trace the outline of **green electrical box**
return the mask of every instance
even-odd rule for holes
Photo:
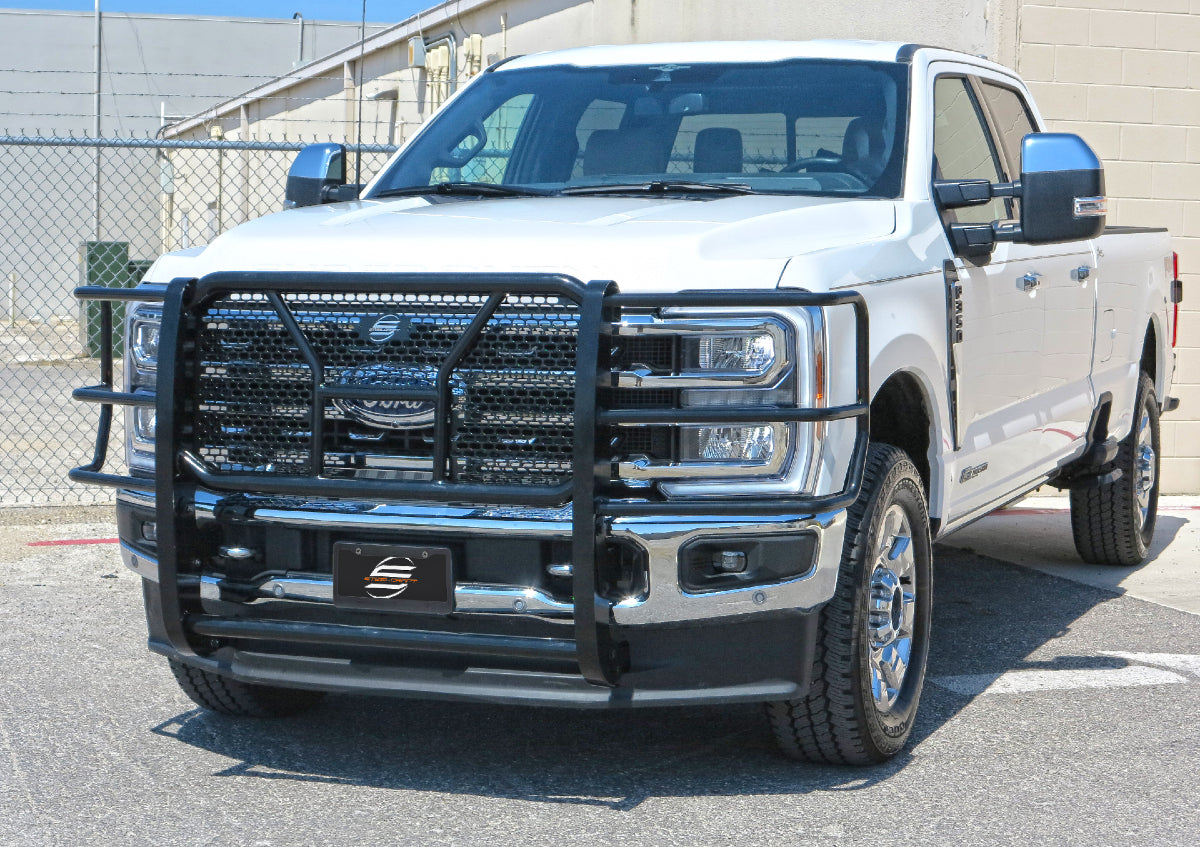
[[[152,264],[152,260],[129,260],[129,242],[105,241],[89,241],[84,243],[82,250],[83,277],[85,285],[115,288],[131,288],[139,283]],[[91,357],[99,357],[101,344],[100,327],[101,305],[90,300],[86,305],[84,336],[86,354]],[[119,357],[123,355],[125,303],[112,303],[114,356]]]

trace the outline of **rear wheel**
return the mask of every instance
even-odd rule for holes
[[[297,713],[309,708],[324,696],[323,692],[310,690],[285,688],[247,683],[225,677],[184,663],[174,659],[169,659],[170,668],[182,690],[198,705],[208,710],[222,714],[241,717],[281,717]]]
[[[840,572],[835,597],[822,609],[812,684],[806,697],[766,704],[779,747],[788,757],[814,762],[861,765],[883,761],[899,752],[911,734],[923,685],[928,652],[931,599],[931,541],[923,488],[916,468],[902,449],[879,443],[869,448],[861,496],[849,511]]]
[[[1080,556],[1088,563],[1127,566],[1139,564],[1144,560],[1153,538],[1159,494],[1159,409],[1150,377],[1143,372],[1140,377],[1131,432],[1120,444],[1117,459],[1105,471],[1120,469],[1119,479],[1073,490],[1070,495],[1072,526],[1075,545]]]

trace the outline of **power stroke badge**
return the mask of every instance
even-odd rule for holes
[[[445,614],[453,610],[453,588],[451,552],[448,548],[402,546],[338,542],[333,549],[334,600],[335,606],[355,608]]]

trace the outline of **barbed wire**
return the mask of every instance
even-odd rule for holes
[[[121,93],[106,92],[102,96],[107,100],[149,99],[159,101],[167,99],[214,100],[220,101],[207,108],[213,108],[229,101],[227,95],[201,94],[185,92],[152,93],[148,92]],[[293,95],[274,95],[250,97],[251,102],[345,102],[344,100],[316,94],[295,94]],[[57,91],[53,92],[0,91],[0,95],[52,97],[69,97],[94,96],[92,92]],[[423,102],[420,97],[402,98],[394,98],[390,97],[385,100],[367,102],[376,103],[385,108],[394,103],[417,105]],[[95,114],[92,110],[87,114]]]
[[[289,115],[279,118],[251,119],[251,127],[261,124],[315,124],[322,126],[346,126],[354,124],[354,120],[321,118],[297,118]],[[36,118],[55,118],[80,120],[96,118],[95,112],[6,112],[0,109],[0,125],[5,116],[15,121]],[[108,118],[126,120],[153,120],[157,128],[161,116],[156,114],[101,113],[101,118]],[[168,122],[167,127],[193,120],[206,121],[215,121],[217,116],[199,112],[181,120]],[[374,132],[379,132],[378,127],[370,126],[378,122],[388,126],[390,121],[375,121],[367,118],[364,124]],[[415,126],[419,121],[406,121],[406,124]],[[149,132],[145,128],[130,132]]]
[[[309,75],[294,73],[286,73],[275,75],[203,73],[168,71],[115,71],[103,70],[102,77],[135,76],[140,78],[179,77],[189,79],[236,79],[246,81],[252,85],[261,85],[273,82],[306,82],[310,81],[343,82],[346,78],[343,74],[323,75]],[[0,68],[0,75],[8,73],[19,74],[73,74],[94,79],[95,69],[64,69]],[[406,67],[397,67],[390,73],[424,72],[424,68]],[[456,68],[454,79],[460,82],[470,79],[472,75]],[[376,77],[369,81],[377,81]]]
[[[266,81],[278,79],[288,79],[305,80],[312,79],[339,80],[344,79],[342,75],[323,77],[287,73],[275,75],[261,74],[246,74],[174,71],[123,71],[103,70],[102,75],[107,76],[169,77],[174,76],[190,78],[229,78],[250,80],[259,79]],[[85,75],[91,78],[95,76],[95,69],[64,69],[28,68],[13,68],[0,68],[0,73],[45,74],[72,74]]]
[[[1,135],[0,146],[110,148],[180,149],[230,150],[239,151],[281,151],[286,152],[299,150],[304,142],[292,141],[249,140],[244,141],[192,140],[167,140],[155,138],[101,138],[46,136]],[[344,139],[338,142],[365,152],[392,153],[398,148],[394,145],[352,142]]]
[[[123,147],[159,148],[168,149],[172,148],[242,150],[254,145],[275,145],[265,149],[289,150],[310,143],[338,143],[357,148],[360,144],[349,139],[346,134],[337,132],[313,133],[306,138],[303,134],[282,133],[256,132],[253,138],[242,140],[184,140],[162,139],[147,131],[131,131],[126,138],[112,132],[97,138],[85,132],[68,131],[44,133],[37,128],[30,132],[23,128],[0,128],[0,146]],[[377,140],[364,139],[361,143],[364,152],[392,153],[399,145]]]

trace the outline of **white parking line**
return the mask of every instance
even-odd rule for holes
[[[1184,654],[1150,653],[1111,651],[1101,651],[1101,655],[1122,659],[1139,664],[1160,666],[1187,673],[1200,677],[1200,656]]]
[[[1008,671],[1002,674],[978,674],[931,678],[931,682],[965,696],[972,696],[1059,690],[1116,688],[1188,683],[1189,679],[1183,675],[1161,668],[1133,665],[1122,668],[1102,669],[1025,670]]]

